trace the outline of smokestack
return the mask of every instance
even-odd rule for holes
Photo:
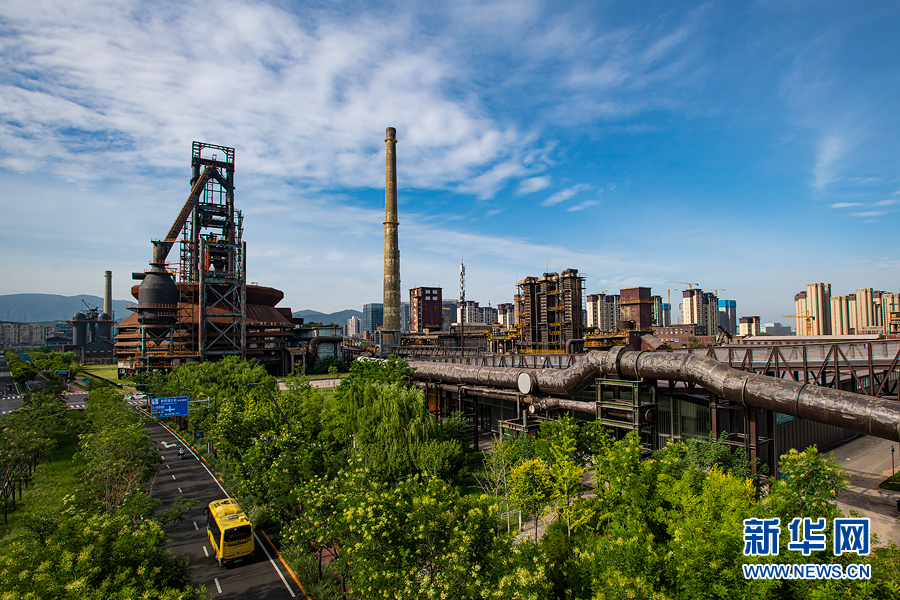
[[[105,271],[105,288],[103,310],[108,316],[113,317],[112,292],[112,271]]]
[[[383,330],[388,331],[400,331],[400,278],[397,209],[396,146],[396,129],[389,126],[386,130],[386,153],[384,257],[383,312]],[[392,335],[390,340],[385,339],[385,343],[396,343]]]

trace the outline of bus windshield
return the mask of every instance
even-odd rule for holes
[[[247,525],[237,527],[225,530],[224,535],[224,542],[232,542],[249,538],[251,535],[251,526]]]

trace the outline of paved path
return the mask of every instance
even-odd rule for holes
[[[174,434],[157,422],[148,422],[150,436],[156,441],[164,462],[153,482],[152,495],[163,503],[163,508],[170,506],[176,497],[193,498],[200,503],[184,513],[184,522],[168,524],[166,533],[170,540],[168,547],[173,554],[186,556],[194,570],[194,585],[205,585],[212,597],[219,598],[278,600],[305,597],[272,548],[257,533],[255,555],[249,562],[230,568],[220,568],[212,555],[212,548],[206,529],[206,518],[203,511],[209,503],[229,496],[202,460]],[[186,455],[182,460],[177,458],[178,447],[185,447]]]
[[[857,511],[870,518],[872,530],[878,534],[879,541],[875,546],[886,546],[888,541],[900,542],[900,524],[896,501],[900,497],[900,493],[882,489],[877,486],[891,474],[891,446],[895,448],[894,459],[896,467],[900,468],[900,450],[897,443],[869,436],[865,436],[843,445],[828,453],[842,466],[850,478],[848,490],[838,497],[837,502],[840,509],[846,514],[852,509]]]

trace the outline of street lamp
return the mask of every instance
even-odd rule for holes
[[[204,376],[209,384],[214,388],[214,415],[217,420],[217,395],[218,393],[217,386],[213,383],[205,372],[204,363],[199,363],[201,372]]]
[[[290,424],[274,396],[268,388],[264,383],[260,382],[261,383],[248,383],[248,387],[252,387],[261,386],[267,393],[275,405],[282,417],[289,430],[292,430]]]

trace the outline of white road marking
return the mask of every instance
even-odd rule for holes
[[[179,493],[183,493],[181,488],[179,487],[178,489]]]
[[[174,481],[176,478],[176,477],[173,473],[172,477]]]
[[[199,528],[196,522],[194,520],[193,524],[195,528],[195,530],[199,530]]]
[[[254,530],[254,537],[256,541],[256,545],[262,548],[269,561],[288,591],[292,598],[296,596],[295,592],[287,582],[283,574],[269,553],[266,547],[262,542]],[[219,481],[206,465],[203,461],[202,462],[191,447],[187,447],[188,452],[198,459],[199,464],[205,469],[216,484],[228,498],[228,493],[224,488]],[[162,426],[174,436],[174,432],[162,423],[158,423]],[[165,445],[165,441],[160,443]]]
[[[219,594],[223,593],[221,587],[217,578],[214,578],[214,581]]]
[[[167,469],[170,468],[170,467],[167,463],[166,465]]]
[[[205,545],[204,544],[203,549],[204,553],[207,558],[209,555],[208,551]]]

